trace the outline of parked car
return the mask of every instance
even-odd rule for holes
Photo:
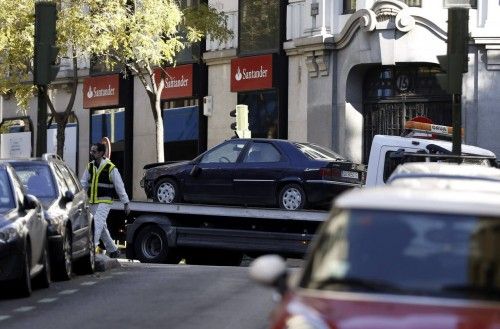
[[[430,328],[455,329],[464,327],[482,329],[500,327],[500,242],[500,186],[498,182],[486,181],[484,190],[478,187],[473,192],[444,185],[440,188],[416,187],[389,185],[383,187],[360,189],[347,192],[335,200],[333,209],[317,236],[302,270],[292,280],[288,279],[284,261],[276,256],[268,255],[253,261],[249,275],[259,282],[281,288],[283,298],[272,315],[271,328],[361,328],[365,327],[388,328]],[[496,192],[489,187],[496,184]]]
[[[73,270],[73,262],[75,262],[76,270],[83,273],[93,273],[95,268],[94,225],[87,195],[73,171],[57,155],[45,154],[40,158],[7,160],[15,169],[23,184],[29,193],[34,195],[42,202],[46,217],[49,222],[48,232],[51,263],[54,277],[60,280],[70,280]]]
[[[500,169],[477,164],[471,164],[465,163],[461,164],[442,162],[415,162],[413,163],[405,163],[398,166],[391,175],[386,183],[391,184],[406,184],[418,186],[422,184],[427,187],[433,180],[436,185],[441,181],[447,184],[454,182],[463,186],[464,189],[469,189],[475,180],[479,186],[484,187],[483,181],[500,182]]]
[[[34,196],[27,194],[15,172],[9,164],[0,164],[0,282],[14,281],[14,293],[26,297],[30,295],[32,290],[32,282],[42,287],[50,287],[50,269],[47,244],[47,228],[48,224],[45,218],[41,204]]]
[[[166,164],[153,164],[145,166],[145,172],[141,184],[148,198],[164,203],[187,202],[226,204],[275,206],[289,210],[295,210],[314,205],[329,204],[334,197],[344,190],[363,185],[365,178],[365,169],[364,165],[351,162],[330,150],[314,144],[271,139],[233,139],[224,142],[205,152],[193,160]]]

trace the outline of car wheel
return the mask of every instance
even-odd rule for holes
[[[58,280],[62,281],[66,281],[71,279],[72,271],[72,256],[71,235],[70,231],[67,229],[63,237],[62,241],[62,245],[60,251],[55,260],[54,267],[53,265],[54,271],[53,276]]]
[[[168,204],[178,202],[180,199],[180,194],[177,183],[173,179],[165,178],[160,180],[155,184],[154,191],[154,195],[153,199],[155,201]]]
[[[306,199],[306,195],[303,189],[300,185],[296,184],[287,184],[280,190],[279,197],[279,207],[283,209],[290,210],[298,210],[304,208]]]
[[[50,285],[51,280],[50,271],[50,266],[48,249],[47,245],[46,245],[43,251],[42,258],[43,269],[37,276],[34,280],[34,285],[37,287],[44,288],[48,288]]]
[[[89,251],[88,254],[81,259],[79,260],[77,268],[79,273],[82,274],[93,274],[95,271],[95,259],[96,259],[94,239],[94,228],[92,225],[91,228],[88,233],[88,246],[87,246]]]
[[[23,297],[29,297],[32,291],[31,278],[30,274],[31,268],[30,252],[31,248],[29,244],[27,244],[26,249],[23,256],[24,256],[21,272],[21,276],[18,280],[16,285],[17,287],[16,291],[18,296]]]
[[[159,227],[154,225],[143,227],[142,229],[138,234],[134,244],[134,249],[136,257],[140,262],[147,263],[175,263],[179,261],[177,255],[168,246],[168,242],[164,231]]]

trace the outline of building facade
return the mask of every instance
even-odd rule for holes
[[[234,119],[229,114],[237,104],[249,105],[249,122],[253,137],[278,138],[313,142],[329,147],[355,161],[366,161],[372,137],[376,134],[400,134],[406,120],[419,115],[429,117],[434,123],[451,125],[451,98],[437,83],[436,74],[440,72],[436,56],[446,54],[447,26],[447,12],[442,1],[432,0],[238,0],[208,0],[209,5],[225,12],[228,17],[228,25],[234,32],[234,38],[222,43],[207,38],[206,43],[195,45],[179,55],[176,67],[167,68],[169,77],[162,100],[165,135],[165,161],[188,159],[235,135],[230,126]],[[140,81],[131,75],[100,71],[96,65],[81,63],[80,82],[72,116],[67,131],[65,158],[81,176],[88,159],[90,144],[107,138],[111,147],[111,159],[116,162],[124,178],[127,189],[134,199],[144,199],[145,195],[139,185],[144,165],[155,161],[155,127],[149,100]],[[500,81],[500,4],[493,0],[477,0],[469,11],[469,28],[470,34],[468,72],[463,76],[462,117],[466,143],[488,148],[500,156],[500,130],[494,127],[500,115],[495,106],[500,103],[497,85]],[[33,156],[37,121],[37,103],[35,97],[27,113],[17,112],[14,98],[2,97],[1,156]],[[66,78],[71,72],[63,66],[51,94],[57,109],[64,108],[70,96]],[[53,150],[54,130],[50,128],[48,150]]]

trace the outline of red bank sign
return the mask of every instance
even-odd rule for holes
[[[269,89],[273,87],[273,54],[256,56],[233,59],[231,62],[231,92],[265,89]]]
[[[164,80],[165,85],[161,95],[161,99],[171,99],[193,97],[193,64],[189,64],[187,65],[182,65],[174,67],[170,67],[164,68],[166,74]],[[160,77],[162,73],[160,69],[156,69],[155,76]]]
[[[119,74],[111,75],[85,78],[83,84],[83,108],[89,109],[90,108],[108,106],[115,106],[119,104]]]

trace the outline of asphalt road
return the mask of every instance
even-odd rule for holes
[[[273,291],[255,284],[248,277],[248,267],[227,267],[143,264],[124,261],[121,267],[89,276],[77,276],[68,282],[54,282],[49,289],[35,290],[31,298],[17,299],[10,297],[0,297],[0,328],[18,329],[35,328],[66,329],[70,328],[101,329],[150,328],[189,329],[193,328],[214,329],[234,328],[243,329],[250,328],[254,329],[267,328],[268,315],[274,304],[272,300]]]

